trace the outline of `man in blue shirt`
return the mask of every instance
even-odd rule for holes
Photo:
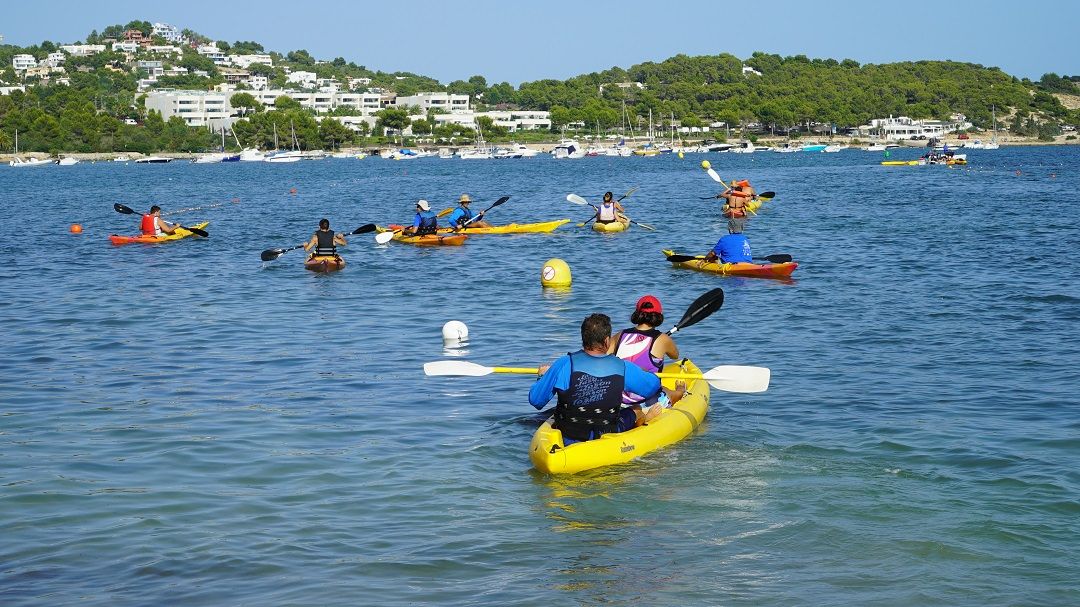
[[[412,226],[405,228],[402,232],[407,235],[420,235],[435,234],[438,228],[437,223],[437,217],[430,209],[430,205],[427,200],[420,199],[416,205],[416,214]]]
[[[705,257],[705,262],[713,262],[719,259],[721,263],[752,262],[752,255],[748,238],[742,233],[745,220],[732,218],[728,223],[728,234],[722,237]]]
[[[460,229],[466,226],[476,228],[482,227],[485,228],[492,226],[483,220],[484,212],[474,216],[469,207],[471,200],[468,194],[462,194],[459,200],[459,207],[455,209],[448,217],[448,225],[455,229]]]
[[[607,354],[611,338],[610,318],[602,314],[592,314],[584,320],[581,326],[582,350],[562,356],[550,365],[541,365],[538,371],[540,376],[530,390],[529,401],[535,408],[542,409],[554,395],[558,397],[554,415],[554,424],[568,441],[580,441],[598,438],[604,434],[632,429],[636,424],[635,409],[622,406],[622,392],[626,390],[650,398],[664,390],[673,405],[685,394],[685,386],[678,383],[676,391],[663,388],[657,376],[615,356]]]

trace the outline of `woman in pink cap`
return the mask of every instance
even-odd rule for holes
[[[613,353],[619,358],[633,363],[645,371],[657,373],[663,370],[665,358],[679,360],[679,349],[669,335],[656,329],[662,324],[664,319],[660,301],[652,295],[646,295],[639,299],[630,319],[634,326],[618,332],[611,342],[609,353]],[[656,397],[648,399],[630,392],[623,392],[623,406],[637,409],[639,423],[649,420],[659,414],[664,406],[669,406]]]

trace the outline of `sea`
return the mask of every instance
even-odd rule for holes
[[[1050,146],[968,151],[967,166],[880,166],[881,152],[699,154],[569,160],[335,159],[284,164],[257,163],[140,165],[110,162],[0,170],[0,606],[428,605],[509,606],[1079,605],[1080,591],[1080,248],[1080,147]],[[720,311],[675,335],[678,347],[704,370],[724,364],[768,367],[772,383],[763,394],[713,392],[707,421],[685,440],[626,464],[558,478],[532,470],[527,451],[531,435],[548,415],[527,403],[530,376],[428,377],[423,363],[450,359],[490,366],[534,367],[580,347],[581,319],[602,311],[621,329],[643,294],[660,298],[669,328],[696,297],[718,286],[727,295]],[[416,200],[425,198],[439,212],[464,193],[480,211],[503,195],[511,198],[488,214],[491,223],[572,220],[553,233],[472,237],[461,247],[422,248],[356,234],[342,251],[348,267],[332,275],[304,271],[302,250],[263,263],[260,252],[305,243],[324,217],[338,230],[411,221]],[[746,226],[755,255],[790,254],[800,264],[791,281],[726,277],[671,267],[661,250],[705,254],[726,231],[713,183],[699,165],[705,159],[726,180],[748,178],[757,190],[777,193]],[[137,234],[138,216],[118,213],[116,203],[142,212],[154,203],[181,224],[209,221],[208,236],[157,245],[111,246],[108,234]],[[620,195],[636,187],[622,205],[639,225],[617,235],[576,227],[592,212],[565,199],[573,192],[595,203],[606,190]],[[574,281],[567,290],[543,289],[540,269],[552,257],[566,260]],[[451,319],[468,325],[468,341],[444,345],[440,329]],[[916,158],[921,150],[893,150],[890,160]]]

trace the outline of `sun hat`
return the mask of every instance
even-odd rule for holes
[[[471,202],[471,199],[468,194],[462,194],[460,197],[459,202]]]
[[[430,211],[430,204],[425,199],[420,199],[416,204],[421,210],[426,211]]]
[[[651,295],[645,295],[639,299],[636,305],[636,311],[641,312],[653,312],[662,314],[662,307],[660,301],[655,297]]]

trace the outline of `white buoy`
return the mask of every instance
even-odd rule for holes
[[[446,322],[442,328],[442,335],[444,340],[459,341],[467,339],[469,334],[468,328],[463,322],[455,320]]]

